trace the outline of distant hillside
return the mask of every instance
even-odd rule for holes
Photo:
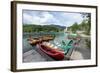
[[[63,26],[57,25],[51,25],[62,29],[65,29],[67,27]]]
[[[38,32],[43,31],[44,32],[48,32],[52,31],[57,32],[63,31],[66,27],[65,26],[55,25],[42,25],[30,24],[26,24],[28,25],[23,25],[23,32]]]

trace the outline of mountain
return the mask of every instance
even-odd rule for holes
[[[52,26],[57,27],[63,29],[67,28],[65,26],[57,25],[49,25]]]
[[[23,25],[23,31],[26,32],[38,32],[42,31],[47,32],[52,31],[56,32],[63,31],[66,27],[65,26],[55,25],[42,25],[30,24],[26,24],[28,25]]]

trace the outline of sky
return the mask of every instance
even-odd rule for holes
[[[43,25],[52,25],[50,24],[65,26],[67,27],[70,26],[76,22],[79,23],[81,23],[83,19],[82,15],[79,13],[71,12],[67,12],[53,11],[43,11],[29,10],[23,10],[23,24],[28,24],[26,25],[30,24]]]

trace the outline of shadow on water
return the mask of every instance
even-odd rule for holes
[[[26,38],[24,38],[23,41],[23,53],[27,52],[28,51],[33,49],[33,48],[28,42]]]

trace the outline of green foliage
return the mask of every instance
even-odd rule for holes
[[[74,26],[72,26],[68,29],[72,29],[70,30],[74,33],[76,33],[77,29],[79,28],[77,23],[76,22],[72,25]]]
[[[27,24],[25,25],[24,23],[23,28],[23,32],[53,32],[51,31],[58,32],[63,31],[63,28],[58,27],[54,25],[39,25],[31,24]]]

